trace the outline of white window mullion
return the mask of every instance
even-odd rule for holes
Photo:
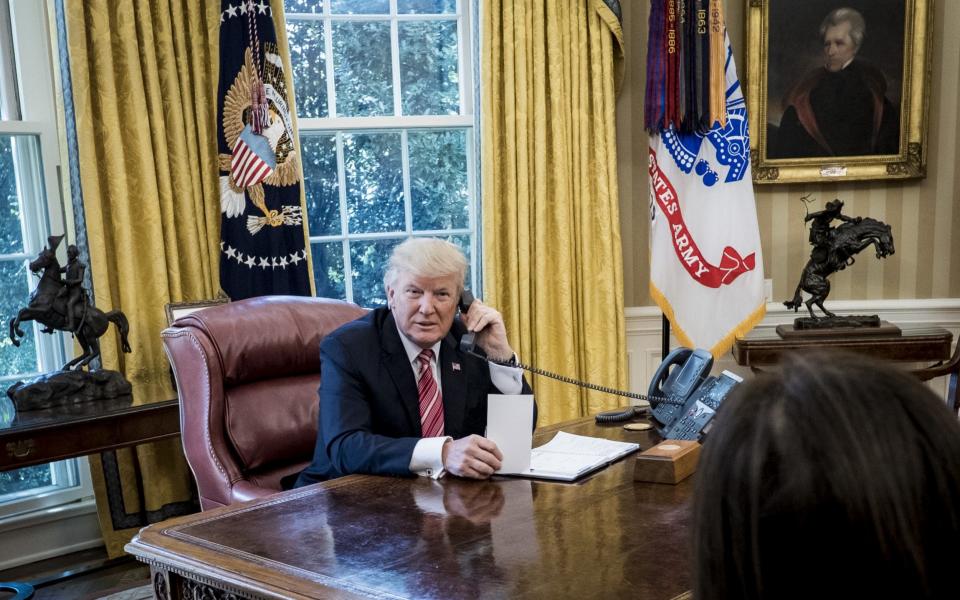
[[[471,288],[481,294],[479,283],[483,280],[478,272],[480,261],[478,254],[480,249],[479,239],[480,235],[478,210],[480,199],[476,197],[477,186],[476,181],[477,176],[476,172],[474,134],[474,129],[465,129],[465,148],[466,156],[468,193],[469,197],[468,203],[468,227],[473,234],[470,238],[470,245],[471,253],[470,257],[472,279]]]
[[[334,53],[333,50],[333,23],[328,17],[323,20],[324,26],[324,45],[326,57],[325,64],[328,105],[328,117],[335,118],[338,114],[337,109],[335,85]],[[325,15],[329,15],[329,2],[324,2],[324,11]]]
[[[347,208],[345,166],[345,161],[342,132],[337,132],[336,139],[337,170],[340,213],[341,233],[343,237],[342,251],[344,270],[345,296],[348,301],[353,301],[353,288],[351,259],[349,249],[349,222]]]
[[[396,239],[408,237],[408,232],[400,231],[389,231],[385,232],[354,233],[349,236],[349,241],[366,241],[377,240]],[[461,228],[457,229],[433,230],[416,230],[416,235],[432,236],[469,235],[473,232],[470,228]],[[334,235],[324,236],[311,236],[311,243],[332,242],[342,242],[345,236]]]
[[[405,226],[405,231],[408,235],[412,233],[413,229],[412,218],[412,203],[410,179],[409,149],[408,146],[408,132],[406,128],[401,131],[401,147],[402,173],[404,200]]]
[[[392,117],[386,116],[364,117],[347,117],[325,118],[303,117],[298,120],[300,131],[340,130],[355,129],[378,129],[417,128],[456,128],[473,127],[474,123],[473,117],[468,115],[432,115],[428,116],[408,116]]]
[[[459,109],[460,115],[473,113],[470,109],[472,102],[472,91],[467,88],[467,83],[472,80],[470,73],[471,66],[467,58],[467,50],[470,46],[470,36],[469,11],[468,0],[457,0],[457,23],[459,91],[460,104]]]
[[[400,76],[399,37],[397,14],[397,0],[390,0],[390,12],[391,16],[390,25],[393,92],[394,115],[399,116],[403,114],[402,108]]]

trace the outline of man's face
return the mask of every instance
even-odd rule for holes
[[[416,276],[401,271],[395,282],[395,287],[387,286],[387,299],[400,330],[406,337],[422,348],[429,348],[444,337],[450,329],[457,309],[458,293],[458,277],[454,275],[435,277]]]
[[[842,22],[838,24],[828,27],[825,33],[823,42],[825,65],[827,70],[833,72],[840,71],[846,63],[854,57],[857,51],[853,41],[850,35],[851,26],[849,22]]]

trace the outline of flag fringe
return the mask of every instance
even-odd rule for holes
[[[735,326],[709,350],[716,360],[721,358],[732,346],[736,338],[746,335],[750,331],[764,318],[766,311],[766,303],[764,302],[753,311],[743,320]],[[696,346],[690,337],[676,321],[674,310],[664,294],[651,281],[649,285],[649,291],[652,298],[670,322],[673,332],[682,346],[693,348]]]

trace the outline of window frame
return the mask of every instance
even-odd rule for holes
[[[36,256],[46,246],[49,232],[62,232],[71,240],[75,238],[61,177],[61,165],[65,159],[62,107],[57,106],[56,92],[60,87],[53,7],[49,0],[0,0],[9,6],[16,92],[20,118],[16,120],[0,120],[0,135],[30,136],[36,138],[39,149],[36,166],[26,149],[16,149],[14,159],[19,189],[31,188],[27,194],[19,193],[21,225],[23,233],[23,252],[0,255],[0,260],[25,262]],[[41,510],[56,512],[65,504],[92,497],[93,489],[86,458],[48,463],[54,481],[66,479],[66,484],[47,486],[0,497],[0,528],[11,517]],[[72,352],[73,342],[67,333],[41,334],[39,324],[30,321],[36,341],[38,371],[0,377],[0,385],[4,388],[16,381],[41,373],[58,370]],[[61,244],[58,254],[61,261],[65,261],[65,244]],[[34,289],[35,281],[30,278],[29,287]]]
[[[421,236],[467,236],[470,241],[470,288],[476,290],[480,281],[479,236],[479,192],[477,168],[478,145],[477,141],[478,129],[475,106],[474,81],[473,0],[457,0],[457,10],[451,13],[437,14],[416,14],[398,13],[397,0],[389,0],[389,13],[371,14],[332,14],[329,0],[322,0],[322,12],[312,13],[285,12],[286,23],[320,21],[324,23],[324,43],[327,102],[328,117],[297,117],[300,139],[315,136],[331,136],[335,137],[339,202],[340,234],[309,235],[308,243],[312,246],[324,243],[340,243],[344,277],[344,296],[349,301],[354,301],[350,243],[355,241],[398,240]],[[404,202],[404,227],[401,231],[353,233],[348,231],[347,195],[343,141],[343,134],[399,133],[401,137],[401,156]],[[409,131],[434,131],[443,129],[463,131],[465,135],[465,154],[468,197],[467,206],[468,216],[467,227],[445,230],[419,230],[413,228],[408,136]],[[394,116],[346,117],[337,116],[332,25],[337,22],[390,22],[391,64]],[[403,115],[399,36],[399,23],[412,21],[455,21],[457,25],[457,52],[459,115]]]

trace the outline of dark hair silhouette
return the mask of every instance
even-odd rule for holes
[[[890,365],[848,354],[827,352],[788,357],[779,374],[765,374],[739,386],[720,409],[699,463],[694,512],[695,594],[696,599],[903,598],[960,598],[960,424],[942,400],[914,378]]]

